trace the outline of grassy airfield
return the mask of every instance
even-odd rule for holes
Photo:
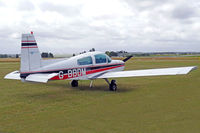
[[[112,92],[108,91],[108,86],[104,80],[96,80],[94,83],[94,88],[89,88],[89,81],[79,81],[80,88],[72,88],[68,81],[53,81],[46,84],[20,83],[22,81],[6,80],[2,78],[9,72],[19,69],[19,61],[10,59],[8,60],[0,60],[0,133],[86,133],[199,133],[200,129],[200,68],[192,72],[188,75],[149,77],[125,78],[117,78],[118,88],[118,92]],[[137,69],[142,69],[164,67],[191,66],[195,65],[200,67],[200,61],[198,57],[163,58],[136,58],[127,62],[126,66],[126,70]]]

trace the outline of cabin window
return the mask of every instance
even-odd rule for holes
[[[93,64],[92,61],[92,57],[90,56],[86,57],[85,57],[77,60],[79,66],[80,65],[88,65]]]
[[[99,54],[95,55],[95,60],[96,64],[101,63],[106,63],[106,55],[102,54]]]

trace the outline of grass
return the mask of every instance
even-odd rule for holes
[[[145,77],[129,78],[121,78],[117,79],[118,87],[119,88],[117,92],[112,92],[108,91],[108,87],[104,80],[95,80],[94,84],[94,88],[89,88],[89,81],[79,81],[80,88],[71,88],[68,81],[53,81],[46,84],[22,83],[21,81],[7,80],[3,79],[4,75],[19,68],[19,62],[9,60],[9,62],[4,61],[0,63],[0,132],[5,133],[47,133],[60,133],[64,132],[83,133],[167,133],[189,133],[187,132],[198,133],[200,130],[200,115],[199,111],[200,91],[200,69],[195,70],[188,75],[174,76]],[[184,59],[160,60],[138,58],[128,61],[126,65],[126,70],[165,67],[190,66],[194,65],[199,66],[200,64],[199,60],[188,57],[188,61],[184,56]]]

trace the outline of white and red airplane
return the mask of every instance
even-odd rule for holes
[[[58,59],[43,60],[40,53],[36,42],[33,33],[29,34],[22,34],[21,49],[21,64],[20,71],[15,71],[8,74],[3,78],[8,79],[13,79],[20,80],[24,82],[37,82],[46,83],[52,80],[71,80],[71,87],[78,87],[78,80],[91,80],[90,88],[92,85],[92,81],[95,79],[104,79],[109,85],[109,89],[112,91],[117,91],[117,86],[115,80],[109,82],[108,78],[130,77],[149,76],[171,75],[186,74],[198,67],[194,66],[185,67],[167,68],[151,69],[143,70],[139,70],[123,71],[125,66],[125,62],[131,58],[131,56],[123,60],[113,60],[108,56],[104,53],[100,52],[90,52],[75,56],[70,58]]]

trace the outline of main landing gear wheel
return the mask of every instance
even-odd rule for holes
[[[117,89],[117,87],[116,80],[111,80],[111,84],[107,78],[103,79],[108,83],[110,91],[116,91]]]
[[[78,80],[72,80],[71,82],[71,86],[74,87],[78,87]]]
[[[110,91],[116,91],[117,89],[117,87],[116,80],[112,80],[109,86]]]

